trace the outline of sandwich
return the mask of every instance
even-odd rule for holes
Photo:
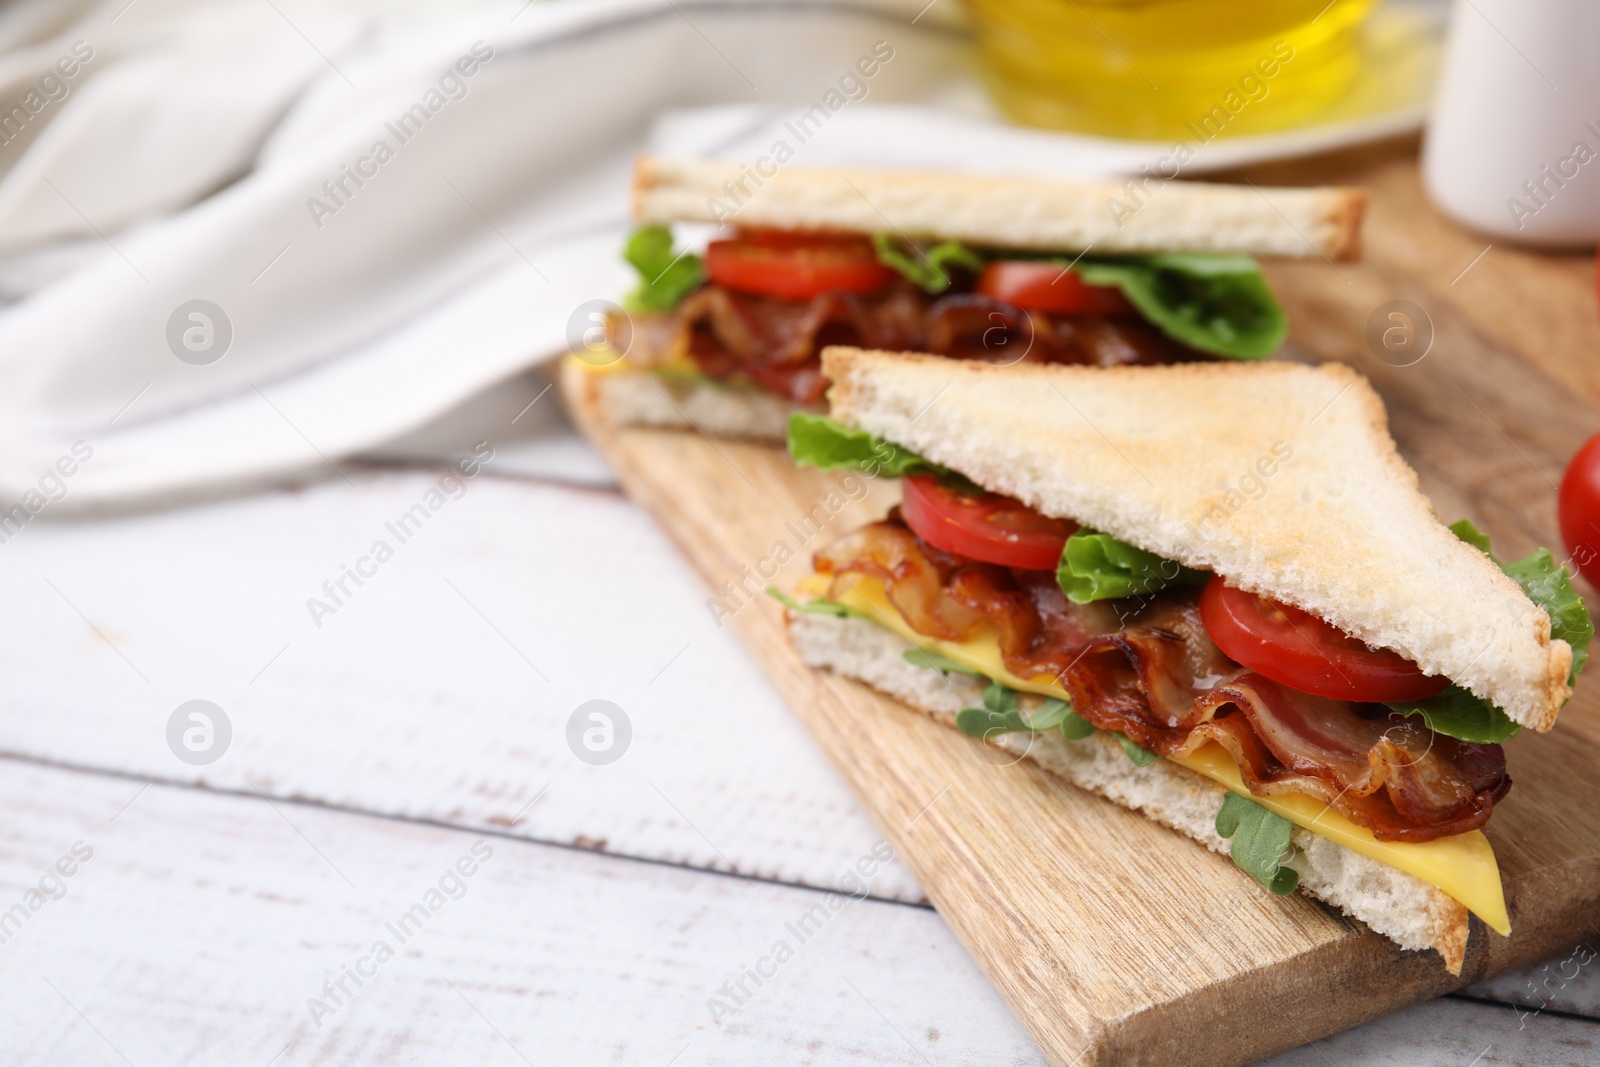
[[[638,286],[608,315],[606,338],[588,338],[568,363],[569,388],[588,389],[613,423],[697,428],[711,434],[781,441],[792,413],[821,410],[828,382],[818,356],[827,344],[919,351],[998,364],[1033,362],[1111,366],[1261,359],[1279,349],[1288,326],[1252,255],[1356,259],[1365,193],[1345,188],[1269,189],[1136,178],[1121,183],[779,167],[768,174],[729,163],[642,158],[636,165],[632,211],[640,224],[627,241],[623,257],[639,272]],[[675,244],[670,223],[719,224],[724,230],[699,253]]]
[[[1444,526],[1393,444],[1381,401],[1363,377],[1341,365],[1195,363],[1156,367],[996,366],[925,356],[829,347],[821,360],[831,384],[828,415],[794,415],[788,445],[799,464],[900,478],[902,502],[885,517],[820,549],[799,588],[782,592],[791,639],[806,663],[860,680],[974,737],[1005,747],[1225,854],[1271,893],[1308,892],[1411,950],[1433,950],[1459,975],[1474,917],[1504,936],[1511,922],[1486,824],[1511,789],[1503,746],[1524,728],[1550,730],[1585,659],[1594,627],[1566,572],[1546,550],[1504,560],[1470,521]]]

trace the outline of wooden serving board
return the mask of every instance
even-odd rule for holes
[[[1558,954],[1600,931],[1600,684],[1589,678],[1550,735],[1525,734],[1507,747],[1514,788],[1488,828],[1500,862],[1515,933],[1502,939],[1475,920],[1462,975],[1450,976],[1433,953],[1410,953],[1308,897],[1273,898],[1223,858],[1164,828],[959,734],[860,684],[806,668],[788,644],[779,607],[759,592],[768,583],[788,588],[809,570],[809,554],[833,537],[881,514],[898,496],[894,485],[797,470],[781,450],[681,432],[613,428],[579,400],[571,413],[609,461],[626,490],[664,525],[708,582],[708,612],[717,603],[927,891],[932,902],[1054,1063],[1240,1065],[1438,994]],[[1369,375],[1389,402],[1394,434],[1443,516],[1468,515],[1494,534],[1501,551],[1520,555],[1540,543],[1558,547],[1553,501],[1565,458],[1600,425],[1600,332],[1595,321],[1592,269],[1584,259],[1530,256],[1486,245],[1433,213],[1418,188],[1412,140],[1244,175],[1261,184],[1360,183],[1373,189],[1366,263],[1336,268],[1322,261],[1268,267],[1290,316],[1298,355],[1347,361]],[[1426,358],[1403,369],[1376,358],[1363,335],[1374,309],[1394,298],[1412,300],[1430,316],[1436,337]]]

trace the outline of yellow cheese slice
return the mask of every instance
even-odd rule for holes
[[[666,379],[677,381],[713,381],[702,372],[685,350],[675,350],[666,361],[642,368],[625,357],[617,355],[614,348],[607,347],[588,352],[569,352],[562,358],[569,363],[581,367],[587,374],[604,375],[627,373],[652,373]],[[732,387],[750,387],[726,382],[719,382]]]
[[[563,358],[568,364],[580,367],[587,373],[601,375],[630,372],[636,369],[627,365],[624,358],[615,354],[615,349],[607,347],[581,353],[569,352]]]
[[[1185,757],[1172,760],[1273,811],[1301,827],[1420,878],[1451,896],[1500,934],[1509,936],[1510,925],[1497,863],[1490,841],[1480,830],[1419,843],[1378,841],[1369,829],[1361,827],[1316,798],[1304,794],[1257,796],[1248,791],[1230,754],[1214,742]],[[881,579],[852,576],[849,589],[836,602],[866,615],[918,647],[935,651],[1013,689],[1071,700],[1065,690],[1048,674],[1025,680],[1011,673],[1003,664],[997,638],[992,631],[962,643],[931,638],[915,631],[886,597]],[[802,582],[798,591],[805,597],[826,597],[831,582],[827,575],[813,574]]]

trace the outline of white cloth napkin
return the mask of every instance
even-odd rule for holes
[[[490,385],[563,350],[580,304],[617,297],[631,282],[617,254],[625,232],[630,161],[641,149],[755,159],[797,114],[842,89],[848,101],[796,152],[795,165],[854,164],[1067,174],[1113,174],[1152,160],[1164,149],[1015,129],[997,121],[976,85],[953,1],[849,4],[824,0],[567,0],[454,7],[246,0],[53,0],[13,6],[0,20],[0,101],[44,102],[0,151],[0,291],[16,299],[0,313],[0,535],[20,502],[29,516],[150,503],[336,467],[342,458],[394,438]],[[894,52],[871,79],[844,80],[879,41]],[[1219,144],[1204,166],[1230,166],[1253,150]]]

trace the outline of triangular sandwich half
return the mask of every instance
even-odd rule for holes
[[[909,349],[1000,364],[1022,361],[1100,365],[1265,358],[1286,336],[1285,318],[1252,256],[1356,259],[1365,193],[1345,188],[1281,189],[1165,181],[1151,174],[1116,182],[985,175],[804,168],[781,160],[738,163],[643,158],[635,166],[634,213],[639,222],[622,255],[638,272],[638,285],[606,317],[605,332],[585,321],[566,375],[568,388],[584,388],[615,423],[694,427],[708,433],[780,440],[793,410],[820,411],[827,382],[818,355],[827,344]],[[723,227],[706,244],[706,223]],[[690,224],[675,237],[669,224]]]
[[[1503,935],[1510,926],[1493,851],[1481,828],[1510,788],[1501,745],[1524,726],[1548,731],[1569,694],[1593,629],[1581,602],[1548,552],[1500,562],[1471,523],[1443,526],[1389,437],[1382,403],[1363,378],[1344,366],[1207,364],[1109,369],[1024,365],[1002,367],[923,356],[831,347],[824,354],[831,416],[796,416],[789,446],[799,462],[902,478],[903,504],[887,517],[817,552],[814,574],[789,602],[792,637],[807,662],[859,678],[982,738],[1017,749],[1067,777],[1226,853],[1274,892],[1303,888],[1410,949],[1434,949],[1459,974],[1473,913]]]

